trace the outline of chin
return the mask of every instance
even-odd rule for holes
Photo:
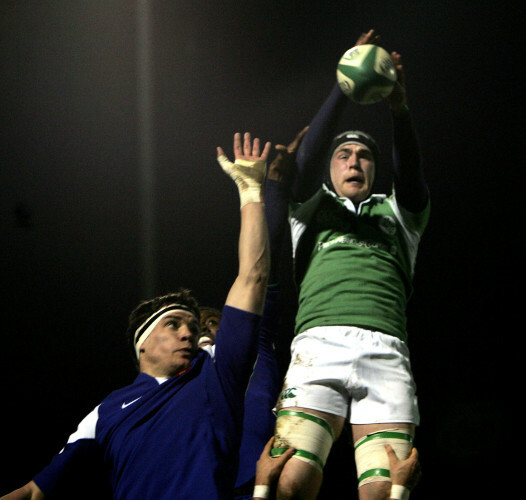
[[[179,375],[190,367],[190,363],[186,364],[182,364],[172,368],[170,372],[170,377]]]
[[[357,192],[356,191],[352,193],[351,193],[347,196],[352,202],[357,204],[362,202],[362,201],[366,200],[370,193],[361,191]]]
[[[357,193],[355,192],[351,192],[353,193],[347,193],[343,195],[344,197],[348,199],[354,203],[358,203],[364,199],[364,198]]]

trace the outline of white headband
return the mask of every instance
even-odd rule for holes
[[[135,348],[137,359],[139,359],[140,349],[141,346],[161,320],[170,313],[177,312],[182,312],[191,314],[197,320],[196,316],[190,308],[184,305],[178,304],[173,304],[157,311],[148,318],[136,331],[134,336]]]

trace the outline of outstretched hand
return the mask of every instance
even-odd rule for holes
[[[362,33],[358,39],[355,44],[355,46],[368,44],[377,45],[380,40],[380,35],[377,34],[374,29],[371,29],[367,32]]]
[[[397,81],[390,95],[386,99],[392,110],[396,112],[404,110],[407,106],[407,100],[404,68],[402,64],[402,56],[396,52],[391,52],[391,57],[393,61],[397,75]]]
[[[233,146],[235,158],[236,160],[255,161],[260,161],[258,160],[266,161],[270,148],[270,141],[265,144],[263,152],[260,154],[260,139],[255,137],[252,144],[250,132],[245,132],[243,138],[243,143],[241,140],[241,133],[235,133]],[[226,156],[221,147],[217,147],[218,156]]]
[[[296,164],[295,163],[296,153],[303,138],[309,127],[307,126],[299,132],[291,143],[287,146],[279,144],[275,146],[276,151],[278,152],[275,158],[269,166],[268,173],[268,178],[282,182],[290,181]]]
[[[266,162],[270,148],[270,142],[266,143],[262,152],[260,152],[260,140],[256,137],[252,142],[250,133],[246,132],[242,143],[240,132],[234,135],[234,142],[233,146],[235,158],[234,164],[228,159],[221,147],[217,147],[217,159],[222,168],[236,183],[238,187],[240,195],[241,207],[248,203],[259,202],[263,202],[263,186],[266,170]]]

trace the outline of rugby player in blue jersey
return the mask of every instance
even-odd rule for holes
[[[269,143],[261,151],[259,141],[246,133],[243,138],[237,133],[234,137],[235,163],[229,161],[222,149],[218,147],[218,161],[239,187],[241,219],[238,274],[227,296],[216,342],[212,353],[198,348],[200,314],[197,302],[188,291],[183,290],[141,303],[131,314],[128,331],[140,369],[139,375],[131,385],[113,392],[83,420],[62,451],[26,485],[2,498],[9,499],[40,499],[51,495],[70,470],[80,468],[89,471],[90,460],[102,460],[109,473],[114,499],[130,500],[189,499],[231,499],[237,471],[245,392],[251,376],[258,349],[258,337],[269,270],[268,240],[263,201],[263,188]]]

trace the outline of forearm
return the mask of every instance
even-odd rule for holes
[[[338,124],[348,102],[348,98],[342,93],[337,83],[336,83],[325,101],[309,125],[309,128],[302,141],[296,157],[298,168],[297,175],[292,188],[292,196],[295,201],[305,201],[319,188],[322,182],[327,152],[333,138],[336,134]]]
[[[414,213],[419,212],[425,208],[428,198],[428,191],[424,176],[422,160],[418,139],[413,124],[409,110],[392,113],[393,133],[393,166],[394,186],[397,199],[401,206]]]
[[[239,266],[238,275],[227,297],[226,305],[258,314],[262,314],[270,264],[268,236],[263,203],[248,203],[241,208],[241,226],[239,240]]]
[[[31,481],[19,489],[13,491],[5,496],[2,496],[0,500],[42,500],[45,498],[44,494],[34,481]]]

